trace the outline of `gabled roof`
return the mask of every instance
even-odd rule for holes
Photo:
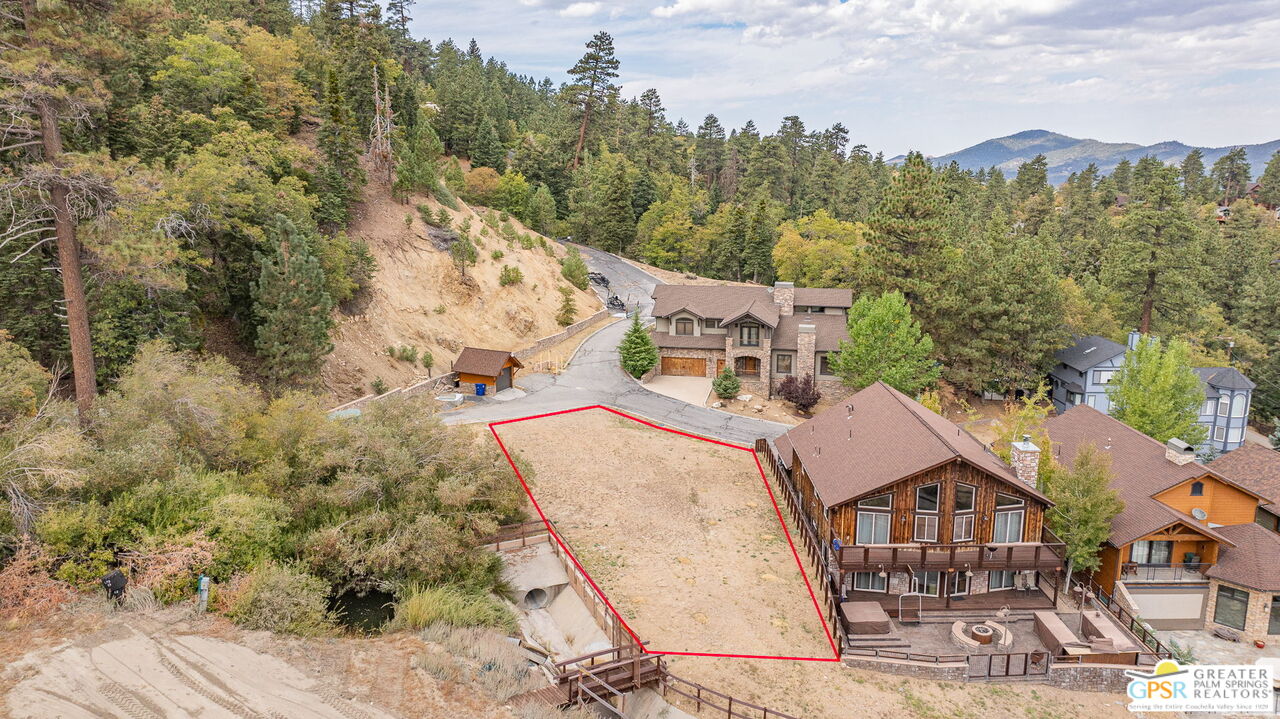
[[[1047,499],[1034,489],[1018,480],[1014,472],[974,437],[909,397],[881,382],[877,382],[789,431],[776,443],[780,449],[793,447],[824,506],[834,507],[921,472],[957,459],[968,462],[993,477],[1047,503]]]
[[[1233,367],[1204,367],[1193,369],[1199,376],[1201,381],[1213,388],[1233,390],[1253,390],[1257,385]]]
[[[489,377],[497,377],[510,359],[517,368],[524,366],[508,351],[464,347],[458,358],[454,361],[452,369],[456,372]]]
[[[1240,447],[1217,457],[1209,463],[1210,468],[1219,474],[1257,493],[1271,503],[1280,503],[1280,452],[1247,441]]]
[[[843,315],[827,314],[798,314],[781,317],[773,333],[772,346],[773,350],[798,350],[799,324],[814,324],[815,332],[815,352],[833,352],[838,350],[840,341],[848,338],[847,318]]]
[[[1113,487],[1126,507],[1113,519],[1110,542],[1116,546],[1122,546],[1180,521],[1206,535],[1230,545],[1230,541],[1222,537],[1212,528],[1154,498],[1157,494],[1188,480],[1208,476],[1234,484],[1195,460],[1179,466],[1165,457],[1165,445],[1112,417],[1086,405],[1078,405],[1046,421],[1045,426],[1054,447],[1055,459],[1063,466],[1071,466],[1079,449],[1089,443],[1110,455]]]
[[[1055,357],[1062,363],[1079,371],[1083,371],[1093,367],[1108,359],[1124,354],[1127,348],[1121,344],[1099,336],[1086,336],[1078,339],[1076,343],[1055,353]]]
[[[727,313],[722,319],[723,325],[738,321],[746,317],[751,317],[772,328],[777,326],[780,314],[778,306],[771,301],[763,302],[757,299],[752,299],[749,303]]]
[[[1218,532],[1232,540],[1235,546],[1220,551],[1216,563],[1205,572],[1206,576],[1263,591],[1280,591],[1280,562],[1276,561],[1280,554],[1280,535],[1254,523],[1219,527]]]
[[[668,317],[679,311],[688,311],[702,318],[722,319],[744,311],[754,303],[762,307],[774,307],[773,316],[777,314],[773,288],[761,286],[681,285],[660,284],[655,287],[652,296],[655,301],[652,313],[654,317]],[[852,307],[852,291],[845,289],[811,288],[795,288],[794,293],[794,305],[803,306]],[[769,324],[776,327],[777,321],[776,317]]]
[[[853,303],[852,291],[847,289],[831,288],[795,288],[794,293],[794,304],[802,306],[814,306],[850,308]]]

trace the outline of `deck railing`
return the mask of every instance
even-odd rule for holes
[[[918,571],[941,570],[951,568],[964,568],[972,570],[1033,570],[1053,569],[1062,566],[1065,545],[1061,543],[1025,543],[870,545],[841,546],[838,552],[838,564],[843,571],[904,571],[908,568]]]
[[[1173,657],[1172,651],[1165,645],[1134,615],[1123,607],[1107,592],[1100,587],[1092,578],[1086,577],[1074,580],[1083,591],[1072,593],[1079,604],[1085,604],[1085,598],[1081,594],[1088,593],[1097,604],[1103,607],[1110,613],[1149,650],[1148,654],[1159,660]]]
[[[1122,565],[1121,581],[1158,582],[1181,582],[1185,581],[1194,582],[1208,581],[1204,576],[1204,571],[1211,567],[1212,563],[1141,563],[1127,562]]]

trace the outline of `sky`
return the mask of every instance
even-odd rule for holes
[[[1280,137],[1280,0],[760,0],[418,0],[411,34],[437,42],[450,36],[463,47],[474,37],[486,57],[495,56],[515,72],[562,82],[595,31],[606,30],[614,37],[624,97],[638,97],[646,88],[657,88],[672,121],[682,117],[694,128],[711,112],[727,127],[739,127],[750,118],[765,132],[775,131],[784,115],[799,115],[811,131],[839,122],[849,128],[851,141],[891,156],[913,149],[936,156],[1021,130],[1043,129],[1106,141],[1150,144],[1171,139],[1208,147],[1266,142]]]

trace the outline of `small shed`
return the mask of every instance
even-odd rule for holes
[[[456,373],[459,386],[472,385],[477,395],[485,394],[487,390],[501,391],[512,387],[516,370],[523,367],[522,363],[509,351],[464,347],[457,359],[453,363],[452,370]]]

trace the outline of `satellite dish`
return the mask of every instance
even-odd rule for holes
[[[1200,508],[1194,508],[1191,512],[1192,516],[1196,519],[1202,521],[1206,520],[1208,515],[1206,511]]]

